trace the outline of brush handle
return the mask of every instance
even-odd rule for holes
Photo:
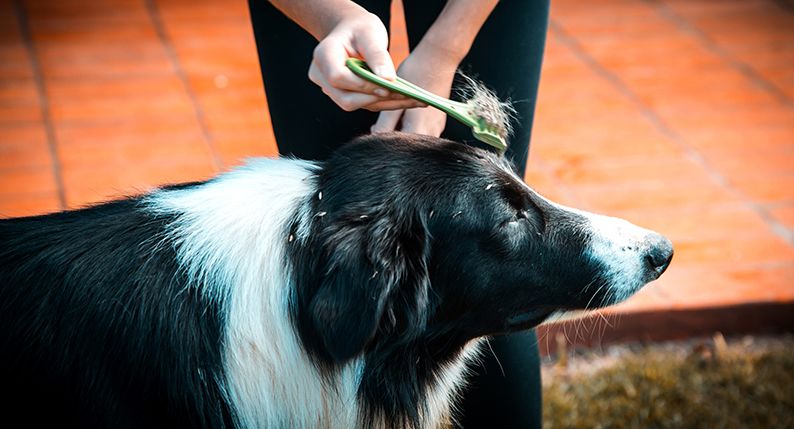
[[[422,102],[438,109],[472,129],[473,136],[477,139],[496,148],[498,153],[503,154],[507,148],[507,144],[503,136],[494,131],[493,127],[482,118],[473,113],[468,104],[450,100],[432,93],[408,81],[398,77],[393,81],[382,78],[371,71],[364,61],[356,58],[347,58],[346,63],[347,67],[361,78],[397,93]]]
[[[470,115],[468,105],[445,98],[432,93],[404,79],[398,77],[393,81],[382,78],[371,71],[364,61],[356,58],[347,58],[346,63],[347,67],[357,75],[362,78],[392,91],[422,102],[443,111],[471,128],[479,123]]]

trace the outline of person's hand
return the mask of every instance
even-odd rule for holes
[[[449,98],[452,84],[458,64],[456,60],[437,50],[423,49],[420,44],[401,65],[397,74],[407,80],[439,96]],[[373,133],[379,133],[397,130],[433,136],[438,137],[445,128],[446,120],[446,114],[438,109],[432,108],[417,109],[411,108],[380,112],[377,122],[370,128]]]
[[[396,76],[393,63],[387,50],[388,42],[388,34],[383,24],[378,17],[362,10],[348,12],[339,19],[328,34],[321,40],[315,49],[308,75],[310,80],[322,88],[323,92],[344,110],[350,111],[362,108],[373,111],[401,109],[424,106],[424,104],[380,87],[357,76],[346,67],[345,62],[348,57],[355,57],[363,59],[374,73],[386,79],[393,80]]]

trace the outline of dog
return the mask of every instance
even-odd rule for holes
[[[44,425],[121,428],[189,427],[234,428],[435,428],[454,419],[454,403],[483,337],[532,328],[553,314],[570,310],[602,307],[622,301],[664,272],[674,253],[669,239],[621,220],[567,208],[545,199],[524,184],[502,157],[455,142],[430,137],[395,133],[363,136],[342,147],[323,163],[289,159],[258,159],[208,181],[162,187],[150,193],[72,211],[0,221],[0,365],[6,392],[14,396],[2,404],[4,418],[20,417],[29,426]]]

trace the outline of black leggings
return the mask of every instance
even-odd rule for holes
[[[282,14],[265,0],[249,0],[251,16],[273,128],[280,153],[305,159],[322,160],[341,144],[358,135],[366,134],[377,119],[377,113],[362,110],[346,112],[339,108],[316,86],[307,79],[307,72],[317,40]],[[503,0],[496,7],[480,31],[469,53],[461,64],[462,71],[485,83],[503,99],[511,98],[517,111],[515,129],[507,154],[522,177],[525,170],[548,19],[549,0]],[[459,422],[463,428],[541,428],[541,397],[538,348],[535,332],[529,331],[493,338],[483,354],[483,364],[476,367],[463,397]],[[446,0],[403,0],[410,48],[414,48],[443,8]],[[472,137],[470,130],[450,118],[442,137],[480,146]],[[387,26],[390,21],[390,0],[358,0],[359,4],[379,17]]]

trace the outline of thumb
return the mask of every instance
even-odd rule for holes
[[[387,39],[379,40],[380,38],[370,32],[366,32],[359,37],[356,41],[356,48],[372,71],[379,76],[389,80],[393,80],[397,77],[394,65],[387,49]]]

